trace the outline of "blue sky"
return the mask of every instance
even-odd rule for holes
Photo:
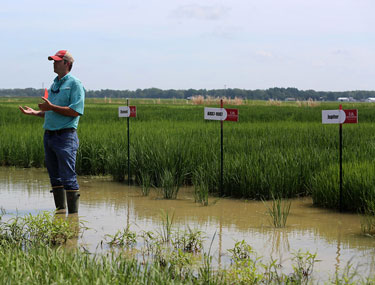
[[[0,24],[2,67],[0,74],[0,88],[19,88],[48,86],[54,78],[52,64],[46,58],[60,49],[68,49],[76,60],[72,73],[82,80],[85,87],[90,90],[103,89],[125,89],[134,90],[138,88],[184,89],[193,88],[217,89],[224,88],[265,89],[273,87],[291,87],[329,91],[354,90],[375,90],[375,1],[371,0],[210,0],[201,1],[183,0],[128,0],[118,1],[76,0],[52,1],[2,0],[0,7]]]

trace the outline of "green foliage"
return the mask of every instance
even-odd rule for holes
[[[139,179],[139,184],[141,185],[142,195],[144,196],[148,196],[150,191],[151,186],[152,188],[151,177],[148,172],[144,171],[141,171]]]
[[[375,203],[375,164],[372,162],[365,161],[361,162],[343,163],[343,185],[342,189],[343,203],[342,207],[344,211],[359,212],[363,213],[369,210],[369,207]],[[339,209],[340,198],[339,179],[339,168],[338,164],[333,164],[322,171],[318,172],[312,177],[310,185],[314,204],[324,207],[336,209]]]
[[[235,244],[234,248],[227,250],[231,253],[232,265],[227,271],[227,276],[234,284],[310,284],[312,281],[312,277],[315,261],[316,263],[316,254],[312,254],[309,252],[303,252],[299,251],[293,254],[292,262],[293,272],[289,274],[282,273],[280,269],[281,269],[276,260],[271,260],[271,262],[266,264],[262,262],[261,258],[254,251],[251,246],[244,241],[240,241]]]
[[[176,181],[174,174],[169,170],[165,169],[163,174],[162,172],[161,183],[161,185],[163,193],[163,197],[166,199],[175,199],[177,198],[177,194],[179,190],[180,185],[180,182]]]
[[[172,227],[174,220],[174,212],[171,214],[167,211],[162,210],[161,213],[161,218],[162,222],[160,230],[158,231],[159,235],[159,236],[164,243],[168,243],[171,241],[172,233]]]
[[[293,270],[294,271],[292,275],[290,275],[290,279],[293,283],[300,284],[306,284],[309,280],[311,278],[316,260],[316,254],[311,254],[310,252],[306,252],[304,253],[299,250],[298,252],[294,253],[293,260],[294,261]]]
[[[68,233],[71,226],[63,227],[63,219],[59,218],[53,219],[52,214],[43,213],[36,216],[16,217],[4,223],[0,214],[0,283],[5,284],[144,284],[307,284],[314,283],[314,265],[316,261],[316,254],[298,251],[292,256],[292,272],[283,272],[276,259],[268,263],[264,263],[251,246],[244,241],[236,242],[234,248],[228,251],[231,255],[232,263],[228,268],[222,269],[214,268],[211,248],[216,235],[213,236],[209,250],[200,256],[195,252],[190,251],[194,248],[203,250],[200,231],[189,229],[185,232],[180,232],[173,241],[172,218],[166,213],[165,218],[166,231],[170,232],[159,237],[170,235],[170,244],[166,243],[167,238],[159,238],[153,232],[144,232],[138,237],[130,231],[129,226],[123,231],[111,237],[114,245],[133,245],[139,237],[143,238],[145,248],[149,248],[148,258],[141,261],[137,260],[121,251],[111,251],[98,254],[90,254],[86,251],[77,250],[66,250],[62,247],[53,246],[70,237]],[[328,279],[335,284],[372,284],[375,280],[373,275],[366,277],[360,276],[355,268],[348,264],[347,268]]]
[[[270,206],[265,202],[263,201],[268,213],[271,218],[271,224],[273,224],[273,226],[277,228],[281,228],[286,226],[286,222],[289,215],[291,205],[291,201],[286,201],[280,198],[276,197],[276,199],[272,194],[272,199],[271,206]]]
[[[229,249],[233,263],[232,267],[228,271],[229,278],[235,282],[233,283],[250,284],[255,284],[260,283],[263,278],[264,278],[261,270],[261,266],[260,259],[253,250],[251,246],[244,241],[236,242],[236,243],[233,249]]]
[[[185,100],[175,101],[166,101],[162,104],[157,104],[152,100],[132,100],[131,104],[137,105],[138,117],[131,118],[130,131],[131,142],[130,153],[131,174],[127,173],[126,121],[117,117],[117,107],[125,101],[120,99],[113,103],[104,104],[104,100],[86,100],[85,113],[80,120],[78,132],[80,143],[77,158],[76,168],[79,175],[111,175],[115,181],[123,181],[129,178],[143,185],[143,194],[146,195],[152,185],[163,190],[163,196],[167,198],[175,198],[181,185],[195,185],[195,198],[198,203],[207,206],[209,194],[251,199],[271,199],[273,193],[277,193],[278,197],[287,198],[313,195],[314,203],[326,207],[337,208],[337,197],[338,127],[321,125],[321,110],[338,108],[336,103],[326,103],[313,107],[298,105],[294,102],[288,102],[277,105],[269,105],[265,102],[249,101],[239,107],[240,119],[239,123],[224,122],[224,170],[223,193],[219,193],[220,153],[220,139],[219,124],[203,120],[203,106],[188,105]],[[375,105],[346,103],[343,108],[358,108],[360,116],[360,125],[344,125],[344,176],[346,209],[350,211],[363,211],[365,204],[364,193],[369,193],[368,200],[373,200],[373,182],[370,174],[374,165],[375,151],[375,127],[372,120]],[[11,165],[19,167],[42,167],[44,162],[42,119],[25,116],[17,108],[19,104],[37,108],[38,98],[25,99],[0,100],[0,165]],[[349,194],[355,192],[361,194],[356,196]]]
[[[194,170],[192,179],[194,187],[194,194],[195,202],[197,202],[203,205],[204,206],[208,206],[209,186],[209,179],[207,176],[207,172],[201,167],[197,168],[199,169]]]
[[[178,231],[175,237],[172,242],[174,248],[183,250],[184,251],[189,252],[196,253],[200,252],[203,248],[203,240],[204,242],[203,232],[197,229],[191,229],[188,225],[188,230],[183,232]]]
[[[366,203],[367,204],[365,208],[364,207],[364,212],[361,216],[361,229],[362,233],[368,236],[375,237],[375,201],[371,201],[367,200]]]
[[[30,214],[22,217],[16,216],[5,223],[0,221],[0,241],[6,241],[13,242],[25,246],[31,243],[41,243],[53,245],[58,245],[66,243],[67,240],[79,234],[76,232],[77,226],[74,222],[70,222],[63,219],[48,212],[43,212],[34,216]]]
[[[130,230],[130,225],[127,226],[127,227],[122,230],[123,231],[119,230],[113,235],[109,235],[108,233],[105,237],[109,239],[108,244],[111,246],[117,246],[130,248],[135,246],[137,242],[137,236],[136,232]]]

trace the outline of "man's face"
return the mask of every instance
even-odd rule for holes
[[[54,72],[58,74],[60,74],[64,72],[67,67],[67,66],[64,62],[64,60],[60,60],[62,61],[54,61],[53,66],[54,64]]]

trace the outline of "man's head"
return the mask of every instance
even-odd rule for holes
[[[49,55],[48,60],[53,60],[54,62],[54,72],[56,73],[60,76],[61,74],[61,77],[67,74],[72,68],[74,60],[71,54],[66,50],[60,50],[54,56],[50,56]]]

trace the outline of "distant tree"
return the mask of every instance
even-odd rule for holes
[[[92,90],[86,90],[86,96],[89,98],[150,98],[186,98],[199,95],[205,96],[220,97],[225,96],[231,98],[239,97],[244,99],[257,100],[267,100],[271,99],[278,100],[284,100],[290,97],[300,100],[306,100],[310,99],[317,100],[322,100],[335,101],[339,97],[351,97],[358,100],[363,100],[369,97],[375,97],[375,91],[370,91],[360,90],[339,92],[319,91],[309,90],[303,91],[293,87],[283,88],[276,87],[263,90],[259,89],[253,90],[248,90],[236,88],[220,89],[213,89],[209,90],[203,89],[195,90],[197,89],[177,90],[173,89],[163,90],[158,88],[138,89],[134,91],[126,90],[114,90],[110,89]],[[43,94],[43,89],[26,88],[24,89],[0,89],[0,97],[37,97]]]

